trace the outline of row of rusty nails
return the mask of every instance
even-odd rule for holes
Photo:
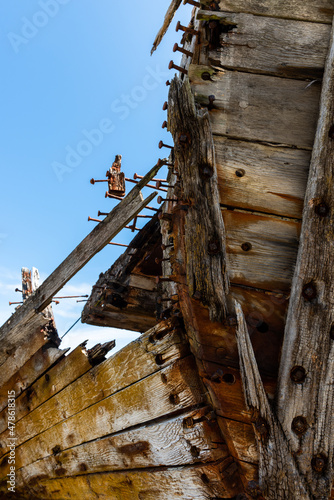
[[[67,296],[57,296],[53,298],[55,299],[61,299],[78,298],[87,298],[88,296],[86,293],[85,295],[81,295]],[[18,292],[23,293],[23,291],[17,288],[15,288],[15,292]]]
[[[88,219],[88,221],[98,222],[99,223],[103,221],[100,219],[93,218],[89,216]],[[132,225],[132,226],[127,225],[123,227],[133,230],[132,231],[136,230],[139,231],[140,229]],[[136,216],[135,219],[137,218]]]

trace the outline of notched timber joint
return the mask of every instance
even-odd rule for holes
[[[87,350],[87,356],[89,361],[92,366],[95,366],[106,360],[106,355],[110,350],[114,348],[116,344],[115,340],[110,341],[103,344],[98,344],[92,348]]]

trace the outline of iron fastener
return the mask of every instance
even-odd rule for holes
[[[173,60],[172,60],[169,62],[168,69],[174,69],[181,72],[182,73],[186,75],[188,74],[188,70],[180,66],[174,64]]]
[[[193,55],[193,53],[192,52],[187,50],[182,47],[180,47],[176,42],[173,47],[173,52],[179,51],[180,52],[184,54],[189,57],[192,57]]]
[[[199,35],[200,32],[194,29],[181,25],[180,21],[178,21],[176,27],[176,32],[180,31],[179,30],[189,33],[193,35]]]
[[[164,144],[162,140],[160,140],[158,145],[159,149],[162,149],[163,147],[171,149],[174,149],[174,147],[169,145]]]

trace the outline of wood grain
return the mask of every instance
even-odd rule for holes
[[[312,0],[259,0],[256,1],[252,0],[219,0],[219,10],[233,12],[243,12],[263,16],[310,21],[314,22],[331,24],[334,11],[332,0],[319,0],[315,2]],[[210,0],[203,0],[202,4],[207,5],[211,4]]]
[[[167,468],[159,468],[140,471],[126,471],[107,473],[100,473],[50,480],[42,478],[30,485],[29,492],[36,498],[59,500],[74,498],[79,494],[81,500],[90,500],[94,498],[106,500],[174,500],[178,498],[185,500],[209,500],[213,498],[231,498],[241,491],[241,486],[236,478],[237,470],[236,464],[229,459],[210,464]],[[26,492],[26,488],[22,491]]]
[[[96,226],[93,230],[55,270],[43,283],[25,302],[0,329],[0,339],[1,343],[0,356],[0,366],[4,363],[8,356],[6,352],[8,346],[17,348],[21,343],[30,329],[30,321],[36,316],[37,312],[43,311],[51,301],[53,296],[96,254],[111,240],[120,232],[122,228],[156,196],[157,192],[154,192],[144,200],[140,191],[159,170],[160,166],[155,166],[151,170],[113,210],[109,214],[103,221]]]
[[[260,144],[233,140],[224,137],[214,136],[214,140],[219,187],[220,203],[228,206],[243,208],[250,210],[281,215],[301,219],[311,153],[307,151],[287,148],[272,147]]]
[[[334,104],[334,32],[332,32],[331,43],[324,75],[319,118],[305,198],[301,235],[286,324],[279,378],[279,386],[277,396],[278,417],[294,452],[298,450],[296,457],[297,464],[310,489],[310,497],[325,498],[329,496],[333,480],[334,426],[334,393],[333,389],[334,367],[333,315],[334,279],[333,254],[334,250],[334,182],[333,178],[334,164],[333,124]],[[308,427],[301,440],[292,429],[292,421],[297,416],[303,416]],[[292,369],[299,365],[304,376],[298,380],[294,379]],[[316,458],[324,462],[320,472],[314,464]]]
[[[210,64],[241,71],[269,74],[283,77],[303,79],[307,78],[312,79],[322,78],[330,36],[331,25],[271,18],[240,13],[203,11],[199,10],[197,18],[203,20],[217,20],[223,25],[236,26],[226,33],[222,33],[220,37],[221,46],[213,51],[204,47],[203,60],[206,56]]]
[[[209,102],[208,95],[215,95],[215,100],[209,116],[214,134],[228,136],[234,138],[278,144],[306,149],[312,149],[319,107],[320,86],[317,82],[310,86],[306,82],[284,78],[231,71],[202,66],[190,65],[189,70],[189,76],[196,101],[203,106],[208,106]],[[202,73],[211,73],[211,81],[206,81],[201,78]]]
[[[231,283],[244,285],[267,290],[286,291],[290,289],[297,252],[300,227],[300,223],[293,221],[239,211],[226,209],[222,211],[226,230],[226,237],[229,272]],[[251,248],[247,252],[242,248],[249,248],[250,244]],[[249,247],[241,247],[247,243]]]
[[[201,462],[205,463],[227,458],[229,454],[226,445],[222,442],[219,427],[216,421],[208,421],[204,416],[210,417],[210,407],[199,410],[185,413],[180,416],[159,423],[143,426],[137,429],[123,432],[65,450],[47,457],[22,468],[18,472],[18,485],[28,484],[41,477],[53,478],[127,469],[138,469],[163,466],[178,466]],[[190,426],[184,424],[189,421],[195,423]]]
[[[58,396],[52,407],[48,408],[44,405],[44,412],[36,410],[20,421],[16,426],[16,433],[18,437],[16,451],[16,467],[20,468],[52,454],[55,448],[62,450],[118,432],[133,426],[137,426],[178,411],[189,409],[202,402],[202,391],[193,358],[189,356],[140,381],[88,407],[68,417],[67,409],[62,407]],[[5,477],[8,472],[8,463],[5,456],[0,465],[0,478]],[[87,393],[87,402],[90,399]],[[70,406],[71,400],[66,405]]]

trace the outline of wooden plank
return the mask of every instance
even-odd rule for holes
[[[35,410],[17,424],[15,431],[18,438],[16,450],[16,467],[20,468],[52,454],[56,450],[62,450],[118,432],[133,426],[137,426],[182,410],[187,410],[202,402],[202,393],[193,357],[189,356],[140,381],[94,404],[94,399],[91,405],[69,417],[58,398],[49,409],[44,408],[44,412]],[[8,463],[5,455],[0,465],[0,478],[5,477],[8,472]],[[86,401],[89,402],[90,396],[87,391]],[[69,407],[73,400],[67,402]],[[99,385],[99,392],[103,391]],[[1,440],[2,445],[7,445]]]
[[[318,0],[315,2],[312,0],[259,0],[255,1],[253,0],[219,0],[219,10],[233,12],[243,12],[263,16],[278,17],[276,18],[303,20],[308,21],[331,24],[334,11],[334,7],[331,0]],[[209,0],[204,0],[201,4],[208,5],[212,2]]]
[[[53,478],[127,469],[138,469],[163,466],[178,466],[201,462],[205,463],[223,459],[228,457],[229,453],[222,440],[217,421],[209,421],[205,418],[211,418],[212,410],[207,407],[200,410],[185,413],[177,417],[110,436],[75,447],[47,457],[18,470],[17,481],[18,486],[31,482],[41,477]],[[184,423],[190,422],[189,426]]]
[[[140,471],[127,471],[81,475],[51,480],[43,478],[30,485],[29,492],[37,498],[60,500],[67,498],[79,498],[83,500],[90,500],[94,498],[109,500],[174,500],[178,498],[184,500],[209,500],[215,498],[231,498],[242,490],[238,481],[236,464],[228,458],[220,462],[202,465],[167,468],[158,468]],[[27,493],[26,486],[21,492]]]
[[[310,492],[309,498],[329,498],[333,477],[334,437],[333,433],[334,421],[334,392],[333,388],[334,370],[334,341],[333,314],[334,278],[333,256],[334,248],[334,200],[333,165],[334,145],[333,141],[334,85],[334,31],[332,31],[331,40],[323,82],[319,119],[312,156],[304,206],[302,231],[293,281],[283,344],[277,398],[277,411],[286,439],[290,444],[301,477],[305,482]],[[299,428],[294,419],[299,416]]]
[[[272,147],[261,144],[232,140],[225,137],[215,136],[214,139],[219,187],[220,203],[225,205],[301,219],[311,153],[309,151],[286,148]]]
[[[257,465],[259,460],[257,448],[255,435],[252,426],[243,422],[240,422],[220,417],[218,417],[218,423],[222,425],[222,429],[230,435],[232,439],[235,452],[234,456],[239,462],[240,460]]]
[[[41,348],[15,373],[7,383],[0,387],[0,416],[2,410],[8,405],[8,391],[15,391],[16,398],[31,385],[38,378],[54,364],[68,352],[69,348],[62,350],[52,347],[48,348]]]
[[[226,229],[226,237],[230,279],[232,283],[255,287],[266,290],[286,291],[290,289],[293,272],[296,260],[300,227],[299,222],[246,212],[225,209],[222,212]]]
[[[155,372],[189,353],[188,346],[178,331],[174,330],[173,321],[164,321],[159,324],[100,364],[92,369],[85,354],[80,346],[48,373],[48,378],[43,378],[31,387],[31,391],[18,398],[16,412],[18,422],[16,427],[23,431],[17,442],[21,442],[46,429],[51,425],[71,416],[89,406]],[[0,442],[5,443],[6,415],[2,412]]]
[[[215,98],[210,114],[210,120],[214,134],[227,136],[235,138],[286,145],[306,149],[311,149],[313,144],[319,107],[320,85],[317,81],[310,87],[306,82],[292,79],[230,71],[203,66],[191,65],[189,69],[189,77],[196,101],[203,106],[208,106],[209,102],[208,96],[214,94]],[[204,73],[211,73],[210,81],[204,80],[200,76]]]
[[[1,386],[8,382],[24,365],[36,352],[44,346],[49,343],[49,338],[47,333],[50,320],[49,316],[43,312],[34,316],[32,320],[25,324],[22,328],[26,332],[24,337],[19,345],[15,345],[15,339],[8,339],[8,342],[4,342],[5,346],[4,348],[5,362],[2,364],[0,372],[0,386]]]
[[[250,15],[242,13],[216,12],[199,10],[197,18],[203,20],[217,19],[222,25],[236,26],[226,33],[222,33],[220,37],[221,47],[204,53],[211,65],[219,65],[224,68],[268,74],[284,77],[304,79],[308,78],[313,79],[322,78],[329,41],[331,29],[330,25]]]
[[[30,412],[55,395],[92,368],[90,364],[84,347],[80,345],[67,356],[49,370],[44,376],[40,378],[21,394],[16,398],[16,421],[18,421]],[[0,414],[0,433],[5,433],[7,426],[7,412],[5,408]]]
[[[147,183],[159,170],[161,166],[155,166],[151,170],[113,210],[109,214],[103,221],[96,226],[93,230],[75,249],[25,302],[0,329],[0,339],[1,343],[0,356],[0,366],[4,363],[7,358],[6,350],[8,345],[18,347],[24,338],[29,328],[29,321],[37,315],[36,311],[43,311],[51,301],[53,296],[97,253],[112,239],[120,232],[123,227],[127,224],[156,196],[157,192],[154,192],[144,200],[140,190],[144,187]],[[26,328],[22,328],[24,323],[28,323]]]

